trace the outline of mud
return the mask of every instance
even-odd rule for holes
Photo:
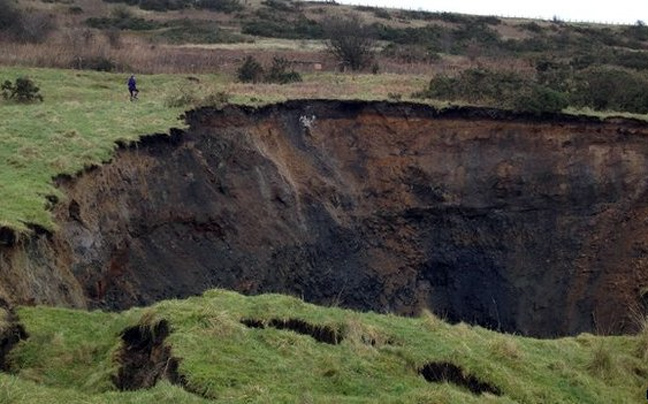
[[[16,301],[96,308],[119,309],[198,294],[208,288],[222,287],[248,294],[277,292],[295,295],[314,303],[410,315],[426,308],[451,321],[465,321],[508,332],[550,337],[584,332],[623,333],[636,331],[635,313],[647,313],[642,291],[648,286],[648,127],[642,122],[619,119],[600,120],[574,116],[517,114],[488,109],[456,108],[440,111],[419,104],[309,100],[288,102],[262,108],[230,107],[224,110],[200,109],[186,113],[188,130],[146,137],[134,145],[121,145],[112,162],[75,176],[56,179],[67,198],[53,208],[60,230],[21,241],[3,233],[0,240],[0,291]]]

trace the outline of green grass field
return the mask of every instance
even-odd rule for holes
[[[16,374],[0,374],[0,403],[44,402],[53,403],[75,402],[104,403],[187,402],[260,403],[514,403],[622,403],[643,402],[647,382],[646,335],[617,337],[597,337],[589,335],[553,340],[542,340],[505,335],[464,324],[451,325],[426,312],[416,319],[313,306],[294,298],[277,295],[245,297],[233,292],[213,290],[201,297],[163,302],[147,309],[132,309],[121,314],[75,311],[58,308],[21,308],[18,312],[30,338],[20,343],[10,356]],[[172,355],[181,358],[180,372],[185,375],[190,391],[201,392],[200,396],[164,381],[148,391],[116,392],[109,377],[117,372],[116,353],[120,346],[119,332],[129,326],[152,323],[161,319],[169,320],[172,331],[166,342],[172,347]],[[486,393],[477,395],[453,383],[428,383],[417,371],[430,361],[449,362],[461,367],[463,371],[495,386],[502,392],[501,396]],[[255,329],[241,324],[240,319],[267,320],[297,318],[312,324],[338,329],[344,340],[338,345],[320,343],[310,336],[273,328]]]

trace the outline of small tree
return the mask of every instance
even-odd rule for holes
[[[340,16],[331,17],[324,20],[322,24],[327,40],[327,46],[330,53],[334,55],[343,66],[355,71],[361,70],[371,66],[374,59],[374,49],[375,41],[370,27],[362,23],[358,15],[354,15],[342,17]]]
[[[263,76],[264,70],[260,63],[252,56],[247,56],[245,60],[242,64],[237,71],[237,76],[240,81],[248,83],[249,82],[256,83],[263,80]]]
[[[43,97],[39,93],[40,89],[35,84],[32,80],[26,77],[19,77],[14,84],[7,80],[0,86],[0,90],[4,99],[7,100],[13,100],[20,103],[28,103],[38,101],[43,101]]]

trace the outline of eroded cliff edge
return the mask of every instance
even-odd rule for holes
[[[224,110],[200,109],[187,113],[188,131],[143,138],[139,143],[120,148],[112,162],[74,177],[56,180],[69,198],[54,209],[60,231],[1,245],[0,285],[15,301],[116,309],[149,304],[160,299],[189,296],[217,286],[248,293],[278,292],[301,296],[308,301],[360,309],[412,314],[426,307],[454,322],[462,320],[502,330],[540,336],[555,336],[588,331],[611,333],[631,332],[646,309],[643,297],[648,287],[648,124],[629,120],[606,120],[558,115],[532,116],[485,109],[459,108],[440,111],[422,105],[314,100],[289,102],[256,109],[230,106]],[[15,287],[13,277],[22,275],[22,286]]]

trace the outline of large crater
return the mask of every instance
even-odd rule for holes
[[[458,108],[440,111],[422,105],[331,101],[294,101],[257,109],[229,107],[223,111],[200,109],[187,113],[188,130],[145,138],[135,145],[121,147],[112,162],[72,178],[57,179],[69,199],[55,209],[60,231],[3,247],[4,283],[11,282],[8,273],[30,272],[38,287],[23,279],[20,290],[6,290],[15,300],[118,309],[174,297],[186,297],[217,286],[250,294],[278,292],[301,296],[308,301],[365,310],[414,315],[426,307],[451,321],[465,321],[504,331],[539,336],[557,336],[581,332],[620,333],[633,331],[645,310],[643,296],[648,286],[648,125],[635,121],[582,118],[559,115],[537,117],[484,109]]]

